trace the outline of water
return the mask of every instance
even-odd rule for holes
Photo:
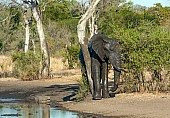
[[[83,116],[82,115],[75,112],[74,112],[63,110],[56,108],[52,108],[48,105],[29,104],[18,103],[16,102],[20,100],[12,99],[0,99],[0,118],[83,118]]]
[[[20,99],[16,99],[10,98],[6,99],[0,98],[0,103],[4,102],[2,103],[6,102],[4,103],[8,102],[11,103],[19,101],[23,101]]]

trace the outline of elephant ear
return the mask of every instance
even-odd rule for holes
[[[95,34],[97,35],[94,35],[91,39],[92,48],[102,61],[104,61],[104,58],[106,54],[104,48],[104,44],[103,46],[104,42],[104,41],[107,37],[103,35],[99,34]]]
[[[109,38],[105,38],[104,41],[104,49],[110,51],[108,52],[112,51],[113,52],[119,49],[119,43],[115,40],[117,39]]]
[[[107,37],[103,39],[103,46],[105,50],[110,51],[111,49],[112,44],[113,40],[110,38]]]

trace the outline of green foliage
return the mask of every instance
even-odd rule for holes
[[[154,23],[156,24],[160,24],[160,22],[158,16],[155,14],[148,13],[151,11],[146,11],[145,9],[144,14],[144,19]]]
[[[14,75],[20,79],[25,80],[32,80],[39,79],[40,66],[41,58],[41,54],[37,53],[36,55],[34,52],[30,51],[26,53],[26,54],[22,52],[15,53],[12,55],[12,59],[15,65],[14,68],[14,72],[12,73],[16,74]]]
[[[44,29],[48,32],[45,32],[46,34],[47,39],[50,53],[53,57],[55,56],[60,57],[64,54],[63,53],[67,52],[67,50],[66,46],[71,45],[69,44],[73,45],[77,45],[78,46],[77,29],[75,26],[77,26],[78,20],[79,19],[66,19],[64,20],[58,21],[56,22],[52,21],[48,24],[45,24],[46,29]]]
[[[140,22],[141,19],[142,21],[143,17],[139,14],[138,14],[131,10],[127,9],[122,9],[119,11],[121,16],[123,16],[122,19],[121,19],[125,28],[134,28],[138,26]],[[119,20],[118,22],[120,22]]]
[[[84,100],[84,97],[85,99],[90,92],[89,86],[87,78],[87,73],[85,68],[84,65],[81,65],[81,70],[82,76],[81,80],[78,81],[79,85],[79,91],[77,93],[76,97],[76,101],[80,101]]]
[[[50,3],[46,8],[45,12],[44,13],[44,18],[47,19],[47,18],[53,20],[60,20],[67,19],[71,17],[71,14],[68,8],[68,4],[69,6],[68,2],[64,1],[63,2],[59,2],[53,1],[55,2],[50,2]]]
[[[84,8],[83,8],[81,4],[76,0],[71,0],[69,4],[69,9],[71,13],[72,17],[76,18],[77,16],[77,18],[80,17],[83,11],[83,9],[86,9]]]
[[[20,10],[19,7],[11,7],[10,10],[10,14],[12,17],[10,19],[11,30],[17,29],[19,25],[20,21],[21,23],[21,16],[22,18],[21,14],[22,13],[18,11]]]
[[[146,12],[147,14],[151,14],[149,15],[153,17],[150,17],[155,20],[155,21],[160,23],[160,25],[165,25],[169,24],[169,20],[170,14],[169,15],[170,10],[170,7],[161,7],[163,6],[159,3],[158,3],[154,6],[156,7],[150,7]],[[157,19],[154,19],[155,18]]]
[[[170,55],[169,50],[169,43],[170,39],[169,34],[169,27],[168,29],[158,26],[147,27],[143,26],[132,30],[125,30],[123,34],[120,38],[120,42],[122,43],[122,47],[124,66],[125,68],[129,69],[132,74],[131,79],[137,78],[135,79],[140,80],[142,80],[144,75],[142,73],[139,77],[139,74],[137,73],[141,73],[145,70],[151,71],[152,75],[152,80],[150,81],[154,81],[159,82],[163,80],[168,78],[162,78],[161,75],[162,69],[170,70],[169,65],[170,65],[169,58]],[[145,80],[143,81],[138,81],[137,85],[138,84],[141,82],[146,82]],[[156,85],[159,86],[159,84]],[[141,31],[142,29],[142,33]]]
[[[9,54],[14,51],[18,51],[18,49],[17,47],[22,40],[23,40],[24,34],[25,32],[24,27],[21,26],[22,18],[21,14],[22,16],[21,8],[16,6],[5,7],[1,7],[0,5],[0,14],[1,18],[0,18],[1,20],[5,19],[5,21],[0,23],[0,37],[1,37],[0,39],[2,43],[2,47],[1,54]]]
[[[76,95],[76,100],[77,102],[81,101],[89,94],[89,90],[87,80],[85,77],[82,77],[80,81],[78,81],[79,85],[79,90]]]
[[[71,19],[65,19],[57,22],[59,26],[59,27],[64,28],[66,27],[70,32],[74,34],[77,33],[77,27],[74,26],[77,26],[79,19],[73,18]]]
[[[79,51],[80,49],[78,45],[70,45],[72,46],[68,46],[66,51],[67,52],[63,53],[64,61],[65,63],[67,60],[69,68],[72,69],[70,68],[75,68],[79,66],[79,57],[78,59]]]
[[[170,82],[168,82],[168,77],[170,69],[170,51],[169,53],[170,47],[170,25],[166,26],[162,26],[160,18],[149,10],[145,10],[142,12],[137,12],[131,9],[127,8],[123,8],[119,7],[119,9],[115,11],[113,9],[111,12],[110,8],[106,9],[100,16],[99,21],[99,27],[103,27],[98,31],[110,37],[115,37],[120,42],[122,50],[123,68],[127,69],[129,73],[123,73],[123,77],[122,81],[123,81],[125,85],[124,92],[145,91],[165,91],[170,90]],[[151,72],[151,80],[146,80],[149,78],[145,78],[145,71]],[[148,89],[151,85],[153,89]],[[165,71],[166,75],[162,75]]]

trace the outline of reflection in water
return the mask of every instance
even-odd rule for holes
[[[0,118],[82,118],[82,116],[79,116],[81,115],[75,112],[73,112],[62,110],[60,110],[56,108],[51,108],[50,106],[46,105],[41,105],[29,104],[25,104],[9,103],[0,103]]]
[[[4,99],[0,98],[0,103],[3,102],[11,102],[9,103],[14,102],[16,102],[22,100],[20,99],[14,99],[10,98],[8,99]]]

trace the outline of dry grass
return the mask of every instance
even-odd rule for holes
[[[4,73],[5,72],[9,73],[13,71],[13,66],[12,59],[9,57],[2,55],[0,55],[0,73]],[[66,70],[67,68],[66,63],[65,65],[62,61],[62,58],[57,58],[59,59],[53,58],[51,58],[51,65],[50,65],[52,73],[53,72],[58,72],[56,71]]]
[[[66,67],[67,64],[65,64],[62,62],[62,58],[51,58],[51,65],[50,65],[52,73],[53,72],[55,72],[67,69],[67,65]]]
[[[13,66],[12,59],[9,57],[2,55],[0,55],[0,73],[1,75],[7,73],[12,73]]]
[[[63,63],[62,58],[51,58],[51,66],[50,64],[51,69],[50,69],[52,74],[52,78],[53,77],[50,81],[54,81],[52,80],[53,79],[57,79],[57,81],[76,81],[81,78],[81,73],[80,69],[68,69],[68,65]],[[12,63],[12,59],[9,57],[2,55],[0,55],[0,73],[1,81],[9,81],[16,80],[15,78],[7,76],[4,75],[8,74],[11,74],[13,71],[13,66],[14,64]]]
[[[57,79],[57,81],[70,82],[77,82],[77,80],[81,79],[81,70],[79,69],[68,69],[68,65],[64,63],[63,64],[62,58],[57,58],[59,59],[53,58],[51,58],[51,69],[52,77],[53,79]]]

